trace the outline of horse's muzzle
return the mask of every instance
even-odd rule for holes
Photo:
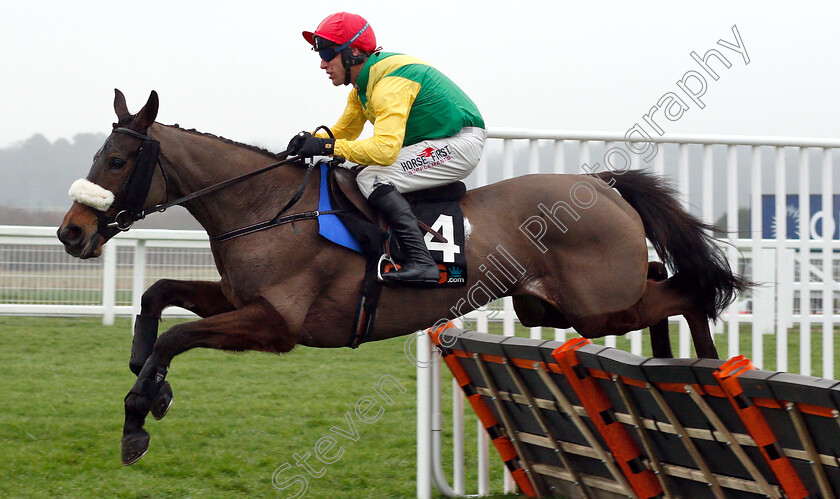
[[[73,207],[68,212],[57,232],[58,239],[64,246],[66,252],[72,256],[83,259],[92,258],[100,256],[104,239],[97,233],[98,223],[97,217],[89,209],[75,202]]]
[[[94,258],[101,255],[102,244],[100,243],[101,237],[96,233],[91,234],[90,237],[86,237],[84,230],[73,224],[61,227],[57,231],[58,238],[64,245],[65,251],[72,256],[82,259]]]
[[[61,242],[68,248],[79,247],[84,237],[84,232],[81,227],[74,224],[68,224],[57,229],[57,236],[60,242]]]

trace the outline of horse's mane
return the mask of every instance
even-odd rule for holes
[[[275,153],[264,148],[239,142],[209,133],[201,132],[194,129],[186,129],[177,124],[172,125],[163,125],[168,127],[178,129],[185,132],[217,140],[227,144],[229,144],[244,148],[278,160],[285,159],[287,155],[284,153]]]
[[[261,154],[277,160],[282,160],[289,156],[285,153],[275,153],[267,149],[252,145],[243,143],[212,134],[199,131],[195,129],[187,129],[183,128],[178,124],[172,125],[162,125],[170,128],[174,128],[188,133],[209,138],[220,141],[224,143],[244,148]],[[119,120],[118,122],[113,124],[113,128],[122,127],[127,127],[134,119],[135,115],[128,115]]]

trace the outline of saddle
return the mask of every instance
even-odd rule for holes
[[[337,167],[329,169],[329,180],[330,192],[334,199],[336,208],[350,210],[355,209],[371,223],[377,223],[377,218],[376,212],[372,205],[364,196],[358,187],[356,180],[358,172],[355,170]]]
[[[355,348],[368,339],[372,331],[376,315],[381,284],[377,278],[383,268],[381,264],[396,265],[394,258],[399,259],[399,240],[395,246],[389,238],[388,230],[374,208],[360,191],[356,181],[358,171],[322,164],[322,199],[327,194],[329,202],[326,209],[333,209],[343,228],[352,236],[355,250],[365,255],[367,263],[349,347]],[[408,193],[405,197],[418,217],[420,229],[432,235],[430,242],[427,238],[427,245],[441,255],[442,260],[435,258],[441,271],[441,280],[433,287],[458,287],[466,285],[467,279],[466,270],[464,221],[458,201],[466,194],[466,185],[459,181],[439,187]],[[339,244],[350,247],[327,233],[321,232],[325,237]],[[432,226],[449,236],[449,240],[437,231]],[[318,209],[324,209],[320,203]]]
[[[351,211],[355,210],[370,223],[381,226],[383,225],[374,208],[361,192],[356,181],[359,170],[336,167],[330,169],[328,175],[329,190],[334,202],[334,207]],[[459,201],[465,194],[467,189],[465,184],[459,180],[452,183],[437,187],[403,194],[407,201],[412,205],[419,201],[432,202]],[[419,225],[421,230],[433,234],[433,239],[439,242],[448,242],[443,236],[420,220]]]

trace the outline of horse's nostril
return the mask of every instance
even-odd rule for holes
[[[75,225],[68,225],[59,231],[58,237],[61,242],[68,245],[74,245],[79,243],[83,235],[81,228]]]

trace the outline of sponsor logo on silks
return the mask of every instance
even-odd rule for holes
[[[424,150],[419,153],[421,154],[418,154],[418,157],[424,157],[428,158],[431,157],[435,149],[431,147],[429,147]]]
[[[448,161],[452,158],[449,145],[438,148],[428,147],[420,152],[416,157],[400,162],[400,166],[408,176],[435,166],[440,165]]]
[[[449,276],[448,283],[462,283],[466,281],[463,277],[463,269],[457,266],[450,266],[448,269]]]

